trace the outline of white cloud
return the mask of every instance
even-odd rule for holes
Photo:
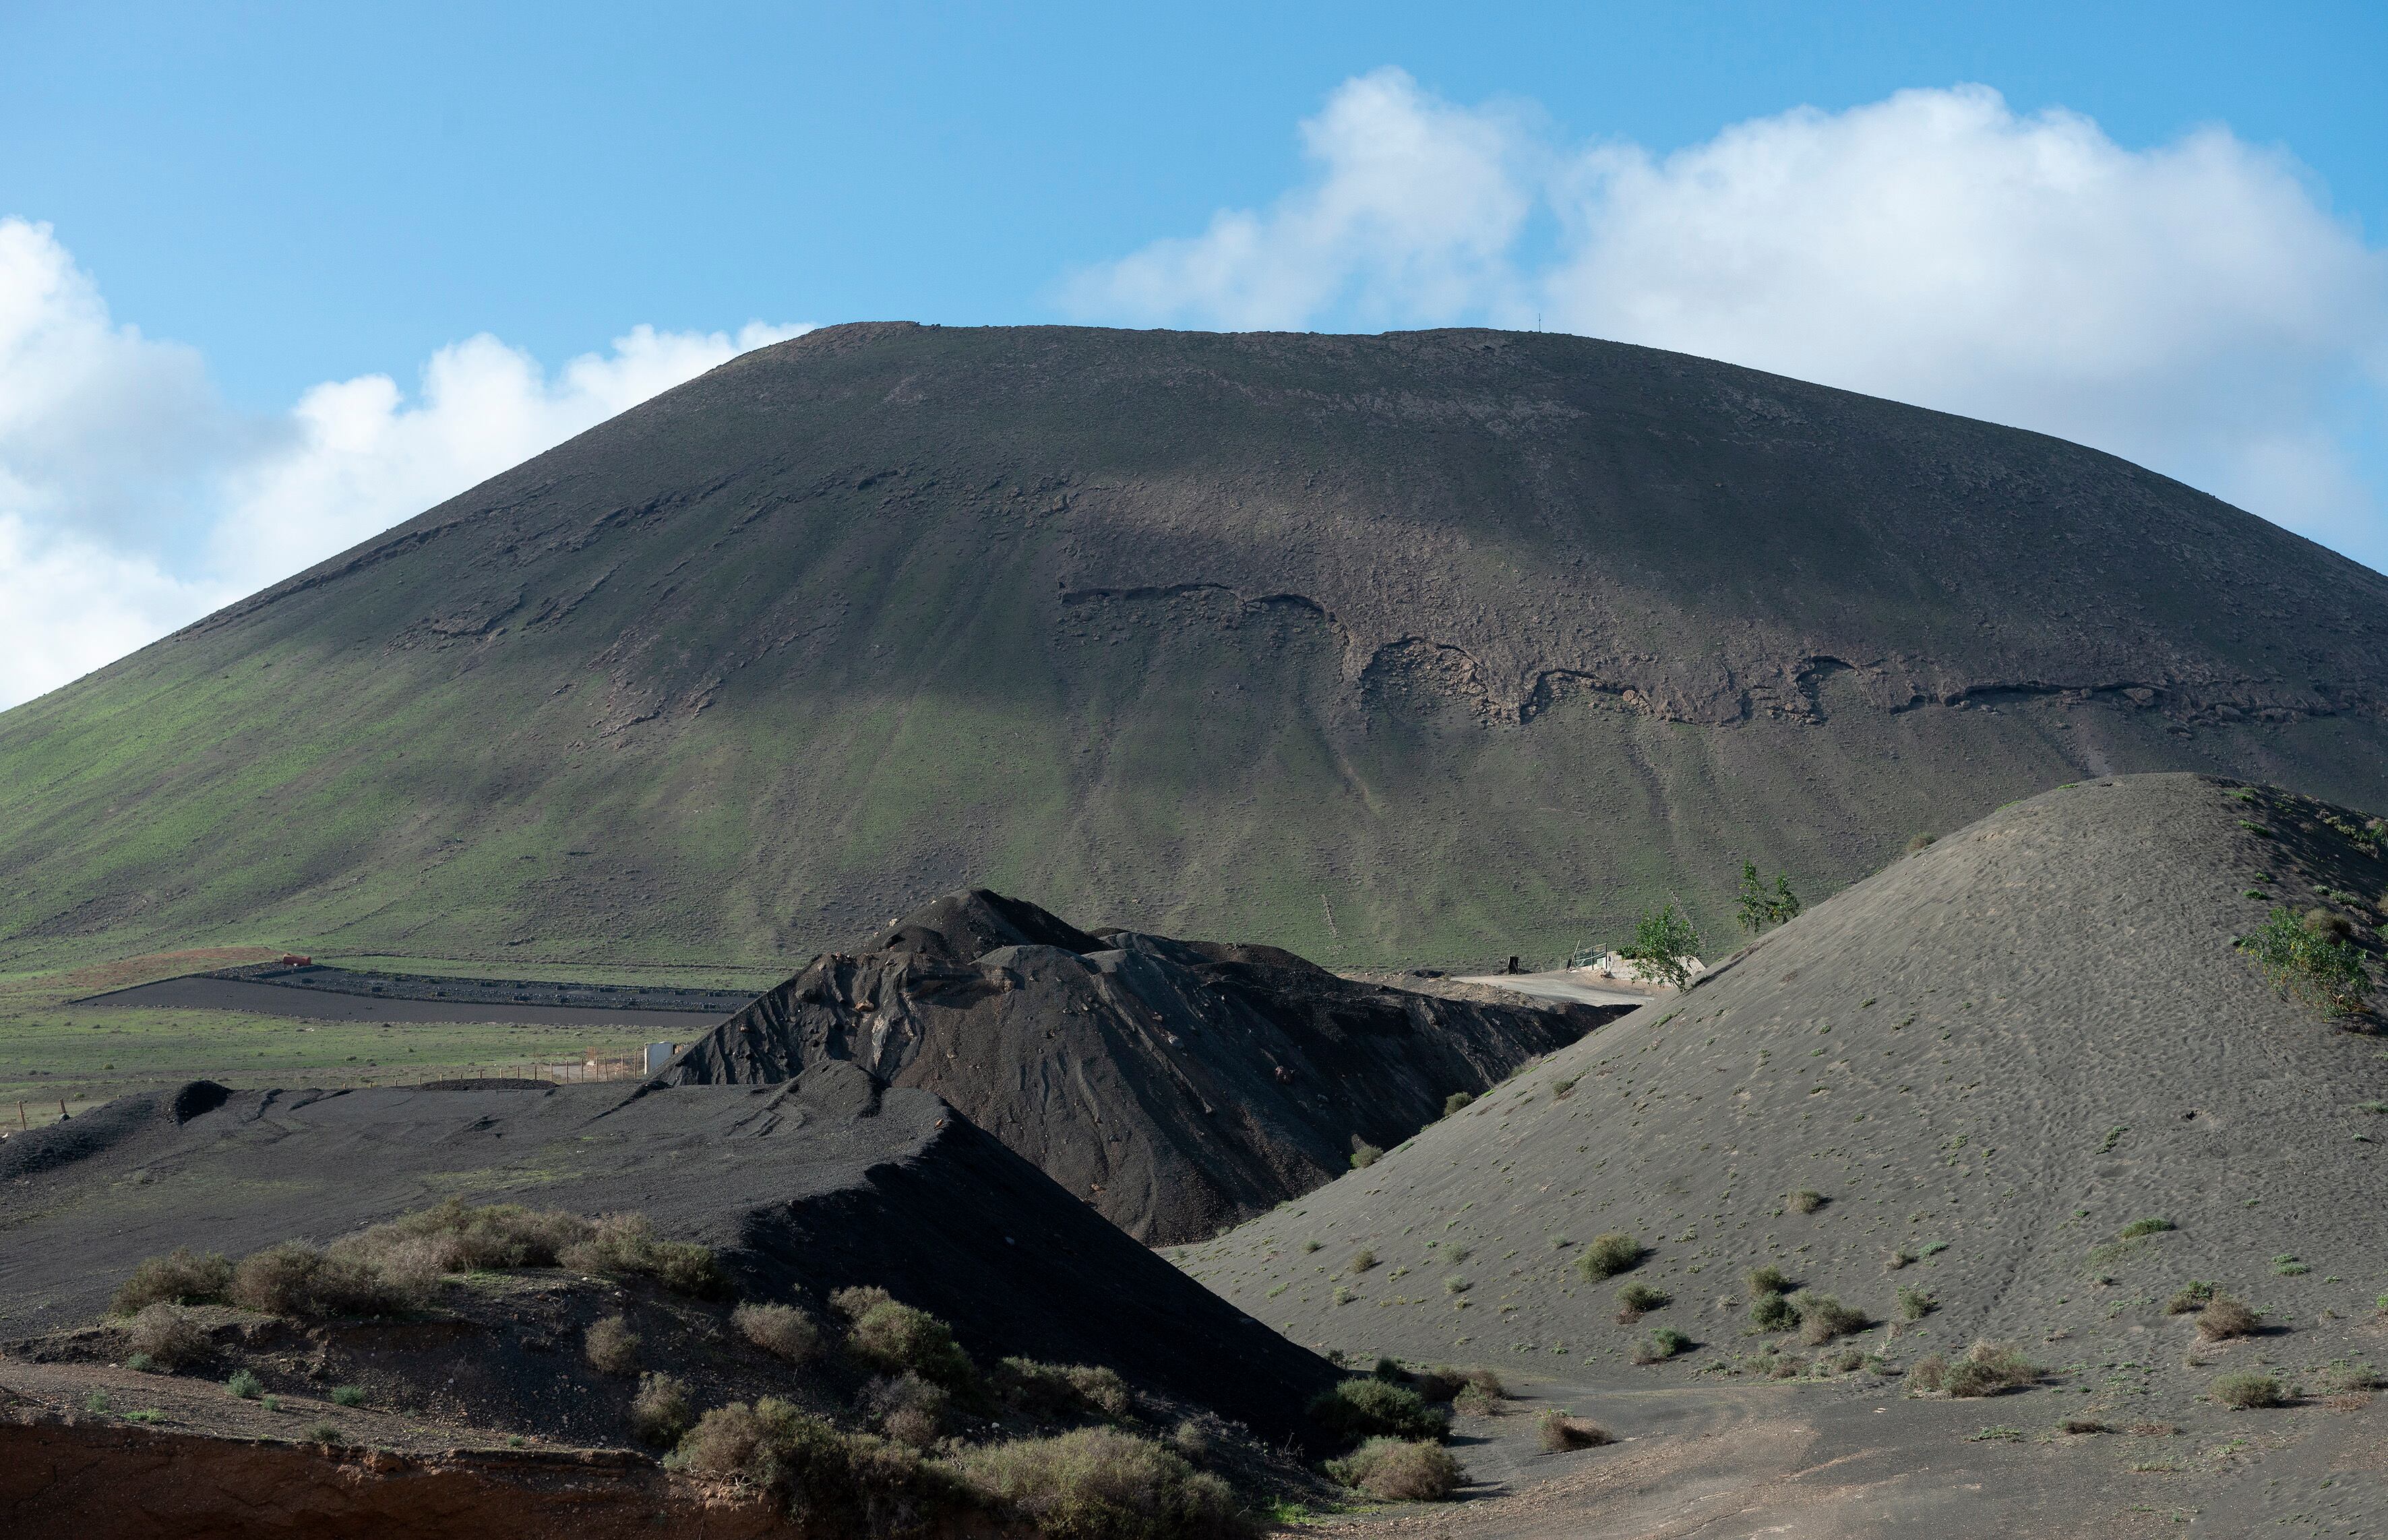
[[[2089,120],[2062,110],[2020,117],[1986,87],[1910,91],[1840,114],[1802,109],[1728,128],[1708,142],[1660,159],[1631,145],[1550,145],[1512,108],[1472,110],[1435,100],[1397,70],[1348,82],[1304,131],[1317,175],[1264,213],[1221,212],[1203,236],[1165,242],[1070,280],[1064,300],[1084,316],[1146,322],[1296,326],[1348,317],[1411,325],[1526,322],[1681,350],[2064,436],[2114,451],[2192,482],[2378,566],[2388,562],[2382,492],[2354,468],[2388,432],[2388,259],[2332,216],[2293,162],[2211,127],[2150,150],[2120,147]],[[1529,248],[1536,211],[1558,228],[1549,249]]]
[[[244,419],[223,404],[197,352],[114,322],[97,288],[45,225],[0,218],[0,708],[57,687],[255,588],[300,569],[747,350],[797,335],[807,328],[751,324],[737,333],[663,333],[643,325],[548,377],[533,358],[486,335],[439,350],[426,364],[415,399],[378,374],[314,387],[286,414]]]
[[[1322,169],[1315,184],[1287,196],[1266,215],[1223,210],[1201,237],[1161,241],[1117,263],[1078,274],[1066,287],[1065,303],[1083,312],[1152,324],[1186,322],[1238,328],[1291,328],[1348,297],[1363,314],[1394,318],[1460,313],[1508,284],[1505,257],[1532,209],[1529,165],[1539,155],[1526,118],[1496,108],[1472,112],[1436,102],[1401,70],[1386,69],[1352,81],[1336,93],[1320,117],[1301,125],[1306,152]]]

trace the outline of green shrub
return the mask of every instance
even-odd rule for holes
[[[1465,1109],[1473,1103],[1476,1099],[1472,1093],[1463,1090],[1451,1093],[1444,1100],[1442,1114],[1447,1117]]]
[[[2219,1341],[2250,1336],[2261,1329],[2261,1317],[2242,1301],[2217,1292],[2197,1313],[2196,1325],[2199,1334],[2207,1341]]]
[[[344,1407],[360,1407],[366,1399],[366,1393],[362,1386],[350,1384],[335,1387],[330,1394],[330,1399],[335,1405]]]
[[[1538,1421],[1537,1428],[1543,1449],[1553,1453],[1600,1446],[1615,1442],[1613,1436],[1591,1421],[1554,1409],[1544,1413]]]
[[[337,1425],[325,1420],[311,1424],[306,1431],[304,1436],[312,1443],[330,1447],[343,1447],[348,1442],[343,1431]]]
[[[1019,1356],[1001,1359],[990,1378],[993,1392],[1007,1405],[1035,1417],[1049,1419],[1082,1416],[1113,1419],[1130,1418],[1136,1406],[1132,1392],[1116,1371],[1105,1366],[1052,1365]]]
[[[198,1362],[210,1355],[214,1346],[209,1334],[179,1308],[163,1301],[147,1305],[134,1316],[127,1330],[128,1344],[133,1351],[132,1356],[171,1370]]]
[[[1798,1313],[1785,1294],[1769,1292],[1759,1293],[1751,1305],[1748,1317],[1753,1327],[1760,1330],[1774,1331],[1789,1330],[1798,1323]]]
[[[1803,1215],[1812,1214],[1824,1205],[1828,1200],[1822,1193],[1812,1190],[1801,1190],[1791,1194],[1786,1201],[1788,1207]]]
[[[1924,1290],[1903,1286],[1897,1290],[1896,1296],[1901,1317],[1907,1321],[1920,1320],[1937,1307],[1937,1299]]]
[[[1378,1259],[1373,1250],[1363,1248],[1353,1255],[1348,1264],[1349,1270],[1354,1274],[1364,1273],[1375,1267]]]
[[[916,1308],[887,1299],[870,1305],[856,1319],[846,1340],[847,1351],[861,1362],[883,1375],[895,1377],[908,1371],[954,1392],[965,1390],[975,1381],[974,1368],[944,1320]]]
[[[1439,1439],[1448,1431],[1449,1419],[1446,1413],[1429,1406],[1416,1391],[1371,1378],[1344,1380],[1313,1400],[1308,1408],[1311,1419],[1341,1443],[1379,1435],[1405,1439]]]
[[[1622,1232],[1607,1232],[1597,1236],[1577,1255],[1576,1267],[1587,1279],[1604,1279],[1630,1270],[1638,1266],[1645,1251],[1633,1236]]]
[[[687,1385],[676,1377],[666,1373],[651,1372],[643,1375],[632,1403],[632,1420],[640,1439],[653,1445],[673,1445],[692,1425],[692,1418]]]
[[[1747,1287],[1753,1296],[1770,1293],[1786,1294],[1791,1291],[1793,1281],[1777,1266],[1770,1264],[1752,1268],[1746,1275]]]
[[[1787,874],[1778,872],[1771,889],[1762,882],[1753,862],[1745,861],[1738,901],[1737,922],[1747,935],[1756,935],[1768,928],[1797,917],[1802,910],[1802,905],[1788,885]]]
[[[2221,1375],[2209,1385],[2208,1394],[2220,1405],[2237,1409],[2251,1409],[2278,1406],[2283,1404],[2287,1398],[2280,1382],[2272,1377],[2253,1371],[2242,1371]]]
[[[1648,1334],[1637,1348],[1634,1361],[1643,1365],[1663,1361],[1679,1355],[1696,1345],[1690,1337],[1671,1328],[1658,1328]]]
[[[2166,1307],[2167,1315],[2195,1314],[2204,1308],[2216,1297],[2216,1285],[2212,1282],[2192,1279],[2178,1290],[2170,1299]]]
[[[626,1377],[637,1371],[641,1339],[630,1329],[626,1317],[618,1315],[599,1319],[591,1325],[584,1333],[584,1354],[589,1362],[603,1373]]]
[[[165,1367],[146,1354],[135,1351],[128,1355],[124,1367],[135,1372],[147,1373],[167,1373]]]
[[[2316,925],[2282,906],[2273,906],[2263,927],[2237,943],[2277,990],[2311,1007],[2329,1019],[2359,1014],[2372,984],[2361,951],[2329,924]]]
[[[2310,1267],[2293,1254],[2282,1254],[2273,1258],[2273,1270],[2277,1275],[2286,1277],[2304,1276],[2311,1271]]]
[[[2128,1224],[2118,1232],[2121,1239],[2129,1240],[2169,1231],[2176,1228],[2171,1220],[2161,1217],[2151,1216],[2137,1219]]]
[[[240,1399],[256,1399],[262,1394],[262,1382],[252,1371],[244,1368],[235,1371],[226,1381],[226,1387],[230,1394]]]
[[[105,1391],[95,1389],[87,1393],[83,1400],[83,1410],[95,1415],[104,1415],[112,1410],[112,1400]]]
[[[1446,1450],[1429,1440],[1405,1441],[1380,1437],[1370,1439],[1351,1455],[1327,1463],[1327,1472],[1340,1483],[1384,1501],[1440,1501],[1451,1496],[1464,1478],[1458,1460]]]
[[[1617,1296],[1620,1307],[1618,1319],[1620,1324],[1631,1324],[1647,1313],[1664,1307],[1671,1303],[1671,1296],[1665,1292],[1645,1283],[1634,1282],[1620,1290]]]
[[[1050,1540],[1225,1540],[1249,1533],[1250,1523],[1226,1483],[1213,1475],[1195,1471],[1181,1457],[1157,1444],[1106,1427],[1079,1429],[1052,1438],[1017,1441],[968,1450],[956,1461],[962,1476],[1003,1511],[1014,1515]]]
[[[1365,1141],[1355,1135],[1353,1139],[1350,1163],[1353,1169],[1361,1169],[1371,1165],[1383,1155],[1383,1150]]]
[[[133,1316],[153,1304],[189,1305],[223,1302],[232,1284],[233,1268],[226,1257],[216,1254],[200,1254],[179,1247],[166,1256],[146,1258],[137,1265],[130,1278],[114,1292],[109,1309],[116,1314]]]
[[[743,1303],[732,1311],[732,1326],[749,1343],[786,1362],[799,1365],[809,1359],[818,1349],[819,1330],[804,1312],[781,1303]]]

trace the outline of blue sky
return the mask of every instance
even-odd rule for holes
[[[46,309],[43,348],[0,349],[0,612],[96,552],[121,603],[83,621],[52,601],[0,705],[48,687],[261,580],[294,555],[319,556],[712,361],[798,325],[895,317],[967,324],[1068,320],[1357,329],[1458,321],[1549,325],[1658,342],[2085,438],[2219,491],[2378,566],[2388,559],[2381,249],[2388,244],[2388,6],[1912,5],[966,6],[69,5],[17,0],[0,9],[0,220],[18,221],[14,273]],[[1779,272],[1832,257],[1841,232],[1797,223],[1796,210],[1946,185],[1978,189],[1967,241],[1990,250],[2005,301],[1946,288],[1906,313],[1866,298],[1950,257],[1893,232],[1867,250],[1889,253],[1819,301]],[[2013,296],[2110,263],[2110,287],[2049,317],[2049,357],[2008,357]],[[2139,213],[2109,222],[2057,191],[2012,204],[2001,187],[2069,156]],[[2166,253],[2204,211],[2269,234],[2253,257],[2217,236],[2179,276]],[[1738,220],[1753,234],[1693,285],[1673,253]],[[67,375],[89,384],[70,424],[7,410]],[[435,420],[439,388],[509,426],[460,438]],[[1802,310],[1837,315],[1830,336],[1776,319]],[[2096,342],[2117,310],[2139,333]]]

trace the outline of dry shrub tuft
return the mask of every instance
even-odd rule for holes
[[[1824,1195],[1813,1190],[1801,1190],[1788,1196],[1787,1206],[1803,1215],[1814,1214],[1828,1202]]]
[[[1076,1430],[1049,1439],[1023,1440],[971,1449],[957,1461],[962,1474],[998,1506],[1023,1520],[1051,1540],[1226,1540],[1250,1533],[1250,1521],[1238,1506],[1227,1484],[1215,1476],[1193,1470],[1179,1456],[1158,1445],[1104,1426]]]
[[[996,1393],[1005,1403],[1035,1417],[1050,1419],[1077,1416],[1090,1416],[1116,1420],[1129,1418],[1136,1408],[1133,1394],[1116,1371],[1102,1366],[1066,1366],[1047,1364],[1022,1357],[1008,1357],[1000,1361],[992,1378]]]
[[[677,1377],[665,1373],[653,1372],[643,1375],[632,1404],[632,1419],[641,1440],[656,1445],[675,1443],[692,1426],[692,1413],[686,1384]]]
[[[885,1289],[875,1286],[853,1286],[834,1291],[830,1296],[831,1307],[850,1322],[858,1320],[874,1306],[892,1302],[892,1296]]]
[[[1591,1421],[1555,1409],[1544,1413],[1538,1421],[1537,1427],[1542,1445],[1545,1451],[1559,1452],[1600,1446],[1615,1442],[1613,1435]]]
[[[2234,1297],[2217,1293],[2197,1312],[2196,1326],[2200,1336],[2209,1342],[2245,1337],[2255,1334],[2261,1328],[2261,1318],[2252,1307]]]
[[[1905,1383],[1911,1394],[1934,1394],[1946,1390],[1950,1367],[1941,1355],[1930,1355],[1920,1359],[1910,1368],[1905,1376]]]
[[[2254,1409],[2278,1406],[2286,1403],[2287,1397],[2280,1383],[2272,1377],[2251,1371],[2226,1374],[2216,1379],[2209,1387],[2208,1394],[2218,1404],[2236,1409]]]
[[[1987,1396],[2037,1382],[2044,1371],[2027,1360],[2010,1345],[1976,1341],[1962,1358],[1948,1369],[1946,1386],[1949,1395],[1960,1398]]]
[[[647,1275],[674,1292],[705,1298],[723,1292],[724,1283],[710,1248],[692,1243],[657,1241],[643,1214],[607,1214],[590,1223],[585,1234],[557,1253],[559,1266],[584,1272]]]
[[[144,1306],[133,1317],[127,1333],[128,1345],[133,1355],[146,1356],[156,1364],[171,1370],[207,1359],[214,1349],[209,1334],[180,1309],[170,1304],[159,1302]]]
[[[909,1446],[925,1449],[933,1445],[943,1432],[951,1398],[946,1390],[908,1371],[897,1378],[875,1380],[862,1391],[858,1403],[886,1436]]]
[[[603,1373],[627,1376],[636,1371],[641,1339],[630,1330],[626,1318],[618,1315],[599,1319],[586,1330],[583,1350],[589,1362]]]
[[[187,1305],[222,1302],[231,1285],[234,1268],[222,1254],[200,1254],[180,1247],[166,1256],[145,1259],[114,1294],[110,1308],[116,1315],[134,1315],[152,1304]]]
[[[705,1477],[745,1481],[775,1494],[806,1532],[828,1534],[887,1535],[936,1527],[940,1521],[973,1508],[971,1489],[942,1468],[922,1459],[917,1450],[868,1434],[845,1432],[780,1399],[766,1397],[751,1405],[737,1403],[707,1411],[682,1440],[670,1463]]]
[[[1793,1281],[1779,1266],[1771,1264],[1751,1268],[1746,1275],[1747,1287],[1752,1295],[1785,1294],[1791,1291]]]
[[[2166,1304],[2166,1315],[2192,1314],[2202,1311],[2216,1296],[2216,1284],[2206,1281],[2191,1280],[2177,1292]]]
[[[1450,1496],[1461,1483],[1464,1473],[1456,1458],[1434,1442],[1373,1438],[1351,1455],[1327,1463],[1327,1472],[1340,1483],[1385,1501],[1441,1501]]]
[[[1789,1297],[1787,1302],[1799,1317],[1801,1341],[1809,1345],[1820,1345],[1837,1337],[1863,1330],[1869,1322],[1863,1312],[1842,1304],[1835,1297],[1802,1289]]]
[[[562,1250],[587,1237],[592,1227],[587,1219],[559,1211],[538,1211],[513,1204],[473,1206],[452,1197],[438,1206],[368,1228],[343,1246],[379,1265],[403,1257],[403,1267],[444,1273],[555,1266]]]
[[[784,1304],[744,1304],[739,1305],[732,1314],[732,1327],[753,1345],[791,1364],[803,1364],[814,1355],[819,1345],[819,1329],[803,1312]]]
[[[374,1266],[362,1256],[339,1250],[325,1253],[293,1241],[250,1254],[235,1269],[228,1295],[233,1304],[262,1314],[315,1318],[402,1315],[420,1305],[422,1296],[384,1279]]]

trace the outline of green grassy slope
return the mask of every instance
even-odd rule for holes
[[[580,961],[778,966],[969,882],[1102,922],[1286,945],[1332,965],[1541,957],[1614,936],[1637,907],[1674,893],[1714,935],[1741,858],[1826,892],[1878,866],[1910,835],[2092,771],[2204,768],[2388,805],[2388,581],[2213,501],[2077,447],[1640,349],[1499,333],[1338,339],[855,326],[747,356],[320,567],[0,720],[0,964],[60,963],[182,945],[243,944],[545,965]]]

